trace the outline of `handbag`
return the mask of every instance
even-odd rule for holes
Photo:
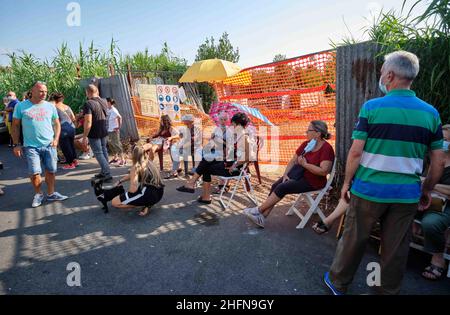
[[[303,178],[304,176],[304,169],[301,165],[297,164],[295,164],[288,173],[287,175],[290,179],[295,180],[299,180]]]

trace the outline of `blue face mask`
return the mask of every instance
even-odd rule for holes
[[[388,93],[387,88],[385,84],[382,84],[381,80],[381,76],[379,82],[379,88],[383,94],[387,94]]]
[[[450,142],[448,141],[443,141],[443,151],[445,152],[449,152],[449,150]]]
[[[305,154],[312,151],[316,145],[317,144],[317,140],[316,139],[312,139],[305,148],[303,154]]]

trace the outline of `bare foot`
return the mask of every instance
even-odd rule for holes
[[[140,211],[139,211],[138,215],[142,217],[144,217],[148,215],[150,211],[150,207],[145,207]]]

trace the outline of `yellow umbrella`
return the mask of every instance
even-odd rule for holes
[[[179,82],[208,82],[221,81],[236,74],[240,72],[241,68],[234,63],[219,59],[209,59],[196,62],[190,67],[188,69],[180,79]]]

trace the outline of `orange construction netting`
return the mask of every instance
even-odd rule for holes
[[[132,96],[131,99],[135,114],[135,119],[137,124],[138,132],[140,137],[148,137],[155,134],[158,131],[160,123],[160,117],[146,116],[142,114],[140,100],[138,96]],[[208,140],[212,131],[214,127],[214,123],[210,116],[202,112],[193,106],[186,104],[180,104],[181,115],[192,114],[197,123],[201,123],[203,130],[203,134],[204,142]],[[175,122],[172,124],[176,127],[179,127],[183,125],[181,122]]]
[[[220,102],[236,103],[258,109],[264,115],[278,128],[279,137],[270,134],[270,128],[267,135],[262,135],[265,141],[266,148],[260,154],[260,162],[272,164],[287,164],[297,148],[306,138],[306,131],[311,120],[322,120],[326,122],[330,132],[333,136],[335,132],[335,107],[336,51],[326,51],[268,64],[244,69],[238,74],[214,85],[215,90]],[[261,122],[256,119],[251,120],[257,126],[262,126]],[[278,152],[278,156],[274,163],[273,152]],[[330,142],[334,147],[334,136]],[[273,142],[274,138],[278,138],[278,143]],[[275,149],[271,147],[279,146]]]

